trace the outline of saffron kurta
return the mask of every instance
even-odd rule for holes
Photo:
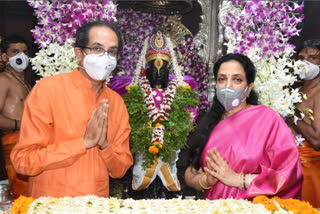
[[[71,73],[58,75],[42,79],[35,86],[27,98],[23,115],[19,142],[14,148],[11,154],[11,160],[17,172],[30,176],[28,186],[27,195],[36,198],[43,196],[61,197],[93,194],[104,197],[109,196],[109,177],[122,177],[133,162],[129,147],[129,138],[130,128],[127,110],[122,98],[117,93],[106,87],[102,89],[97,97],[90,81],[76,69]],[[108,99],[109,103],[107,139],[109,144],[104,150],[100,150],[98,146],[87,150],[84,145],[84,137],[88,121],[102,99]]]
[[[205,193],[205,197],[209,199],[223,199],[232,197],[236,199],[251,198],[258,195],[268,195],[272,196],[276,195],[282,198],[301,198],[301,190],[303,178],[299,155],[295,142],[290,130],[283,119],[274,110],[262,105],[258,105],[243,110],[236,113],[222,121],[214,128],[204,149],[201,159],[201,164],[203,168],[206,164],[205,159],[209,150],[216,148],[234,171],[238,173],[242,172],[246,174],[259,174],[251,183],[245,192],[239,188],[227,186],[218,181],[214,186]]]

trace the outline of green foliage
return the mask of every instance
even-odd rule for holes
[[[190,113],[185,107],[196,107],[199,103],[199,95],[192,89],[184,87],[178,87],[174,98],[171,105],[171,111],[167,120],[151,122],[147,114],[147,108],[144,102],[144,93],[137,85],[129,89],[128,93],[123,96],[125,102],[129,113],[129,120],[132,130],[130,134],[130,138],[131,152],[134,154],[138,154],[143,155],[145,159],[142,166],[145,168],[149,166],[159,157],[165,162],[169,162],[175,158],[176,151],[183,148],[185,145],[188,137],[188,133],[193,130],[193,124]],[[159,148],[159,153],[153,155],[148,152],[149,147],[152,146],[152,137],[153,127],[155,127],[156,123],[160,123],[165,126],[164,135],[164,143],[162,148]]]

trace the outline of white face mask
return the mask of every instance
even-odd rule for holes
[[[117,61],[115,57],[113,57],[106,53],[102,54],[98,54],[100,55],[92,54],[85,55],[84,62],[84,69],[85,67],[87,73],[92,79],[97,80],[102,80],[106,79],[115,68],[117,64]]]
[[[20,72],[24,71],[27,67],[29,62],[29,59],[27,55],[22,52],[21,52],[15,56],[11,57],[7,56],[9,58],[9,62],[8,62],[15,71]]]
[[[307,63],[306,64],[305,66],[301,66],[299,75],[300,79],[311,80],[315,78],[319,73],[320,69],[319,66],[308,61],[304,60],[303,62]]]

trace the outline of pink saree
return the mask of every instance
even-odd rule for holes
[[[201,167],[207,166],[205,159],[209,150],[216,148],[234,171],[238,173],[243,172],[246,174],[259,174],[251,183],[246,191],[239,188],[229,187],[218,181],[213,187],[205,192],[205,198],[213,200],[229,198],[242,199],[251,198],[258,195],[263,195],[278,196],[282,198],[301,198],[301,190],[303,179],[301,165],[299,159],[299,154],[295,144],[294,139],[289,129],[282,118],[274,110],[262,105],[258,105],[240,111],[220,122],[213,130],[203,151],[201,158]]]

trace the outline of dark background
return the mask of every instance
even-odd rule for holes
[[[37,22],[37,18],[33,16],[33,9],[28,5],[26,1],[9,1],[0,0],[0,35],[3,37],[13,34],[16,34],[24,37],[28,42],[30,47],[30,55],[34,56],[38,49],[37,45],[34,44],[34,41],[30,30],[33,29]],[[320,0],[306,0],[305,3],[304,12],[305,18],[301,26],[303,29],[299,37],[293,37],[290,41],[296,46],[298,51],[302,45],[304,40],[313,39],[320,39],[320,23],[319,25],[320,17]],[[201,11],[198,3],[193,2],[193,10],[184,15],[182,19],[183,24],[189,28],[192,33],[195,33],[200,29],[198,24],[200,20]],[[26,78],[28,82],[33,85],[35,81],[38,77],[33,73],[30,67],[26,74]],[[121,7],[125,7],[125,1],[121,1],[119,5]]]

